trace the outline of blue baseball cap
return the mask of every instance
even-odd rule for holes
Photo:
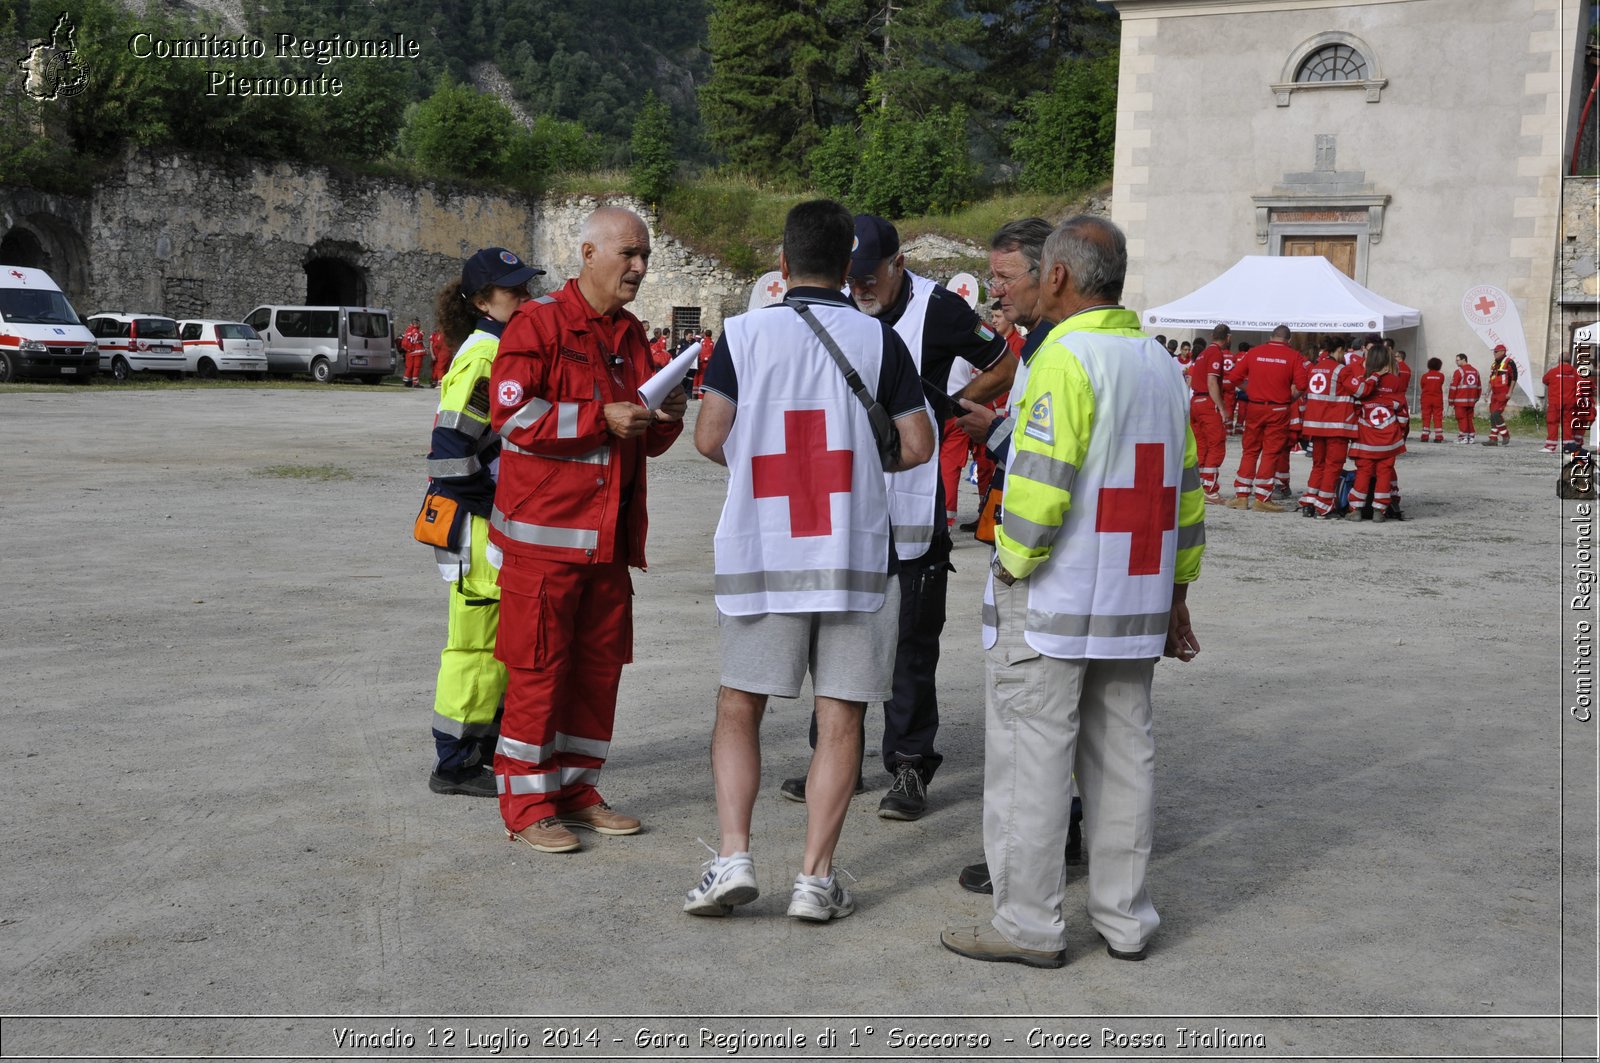
[[[546,272],[542,269],[527,265],[512,252],[504,248],[496,247],[479,250],[467,260],[463,268],[460,292],[464,299],[469,299],[490,285],[508,288],[514,288]]]
[[[867,214],[855,215],[855,237],[851,254],[851,275],[864,275],[873,272],[882,261],[893,256],[899,251],[900,243],[897,231],[893,224],[878,216]]]

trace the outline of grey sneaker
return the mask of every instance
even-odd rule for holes
[[[813,922],[824,922],[849,916],[854,910],[853,898],[840,880],[838,869],[831,869],[831,882],[802,874],[796,877],[787,914],[791,917]]]
[[[689,914],[705,916],[727,916],[734,906],[748,903],[760,896],[754,873],[752,856],[748,853],[737,853],[727,857],[715,855],[703,865],[704,874],[700,882],[687,893],[683,911]]]

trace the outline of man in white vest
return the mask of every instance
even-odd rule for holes
[[[683,908],[695,915],[722,916],[759,895],[750,849],[750,823],[760,779],[759,725],[769,696],[796,698],[809,671],[815,696],[816,749],[805,785],[809,796],[805,850],[788,909],[789,916],[818,923],[851,915],[854,900],[833,872],[832,857],[860,768],[865,703],[889,698],[899,621],[899,581],[883,470],[913,468],[929,460],[935,444],[914,362],[895,331],[854,309],[841,293],[853,237],[852,217],[840,204],[820,199],[795,206],[786,218],[780,268],[788,288],[784,302],[729,319],[707,366],[694,442],[701,453],[729,469],[728,494],[714,540],[715,588],[723,666],[711,749],[721,844]]]
[[[1204,541],[1204,506],[1182,372],[1165,349],[1140,331],[1137,314],[1119,305],[1126,269],[1126,242],[1121,230],[1105,219],[1079,215],[1060,224],[1044,245],[1039,316],[1059,321],[1031,362],[1007,475],[983,620],[987,665],[984,838],[996,909],[990,925],[947,928],[941,939],[947,949],[972,958],[1051,968],[1065,965],[1063,848],[1069,824],[1069,781],[1075,773],[1082,795],[1090,919],[1114,959],[1140,960],[1159,921],[1144,881],[1152,842],[1154,750],[1150,693],[1155,659],[1165,654],[1186,662],[1198,652],[1185,599],[1188,586],[1198,575]]]
[[[880,818],[916,820],[926,811],[926,789],[943,759],[935,747],[939,718],[935,679],[945,615],[951,541],[946,525],[946,507],[937,459],[912,470],[886,474],[889,506],[900,567],[900,633],[896,651],[892,697],[885,700],[882,763],[894,781],[879,806]],[[961,412],[952,396],[983,403],[993,399],[1008,388],[1017,363],[1005,340],[983,323],[963,298],[906,268],[896,228],[882,217],[857,214],[849,277],[850,297],[858,309],[895,329],[916,364],[929,405],[928,418],[934,427]],[[781,794],[794,800],[805,800],[805,777],[795,777],[782,783]],[[958,379],[954,373],[963,360],[980,371],[976,377]]]

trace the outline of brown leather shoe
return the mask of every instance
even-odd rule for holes
[[[1254,498],[1250,504],[1250,508],[1256,511],[1260,511],[1281,513],[1285,511],[1283,506],[1268,499]]]
[[[507,838],[511,841],[521,841],[540,852],[557,853],[574,851],[581,848],[581,844],[577,836],[567,829],[554,817],[547,817],[517,832],[507,831]]]
[[[1245,509],[1249,508],[1250,500],[1250,496],[1246,495],[1236,495],[1222,503],[1226,508],[1237,509]]]
[[[561,824],[592,830],[601,834],[616,836],[632,835],[641,832],[642,826],[640,819],[618,813],[602,800],[596,804],[574,811],[560,814],[558,818]]]

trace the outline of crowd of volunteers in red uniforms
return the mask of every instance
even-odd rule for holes
[[[1400,517],[1395,461],[1413,436],[1409,398],[1412,369],[1391,341],[1369,334],[1355,347],[1344,337],[1324,337],[1310,353],[1290,345],[1290,330],[1280,326],[1269,341],[1252,348],[1242,341],[1230,347],[1231,329],[1222,324],[1192,342],[1160,337],[1177,360],[1192,391],[1191,419],[1207,503],[1280,513],[1289,499],[1289,455],[1297,448],[1311,456],[1313,465],[1297,507],[1305,517],[1331,519],[1347,509],[1347,519],[1362,519],[1368,508],[1376,521]],[[1419,382],[1419,429],[1414,441],[1445,443],[1443,420],[1447,397],[1456,422],[1458,446],[1477,443],[1474,413],[1485,392],[1483,375],[1460,353],[1448,379],[1439,358],[1430,358]],[[1593,377],[1580,372],[1568,354],[1545,374],[1546,453],[1559,453],[1564,442],[1581,442],[1594,418]],[[1504,416],[1519,371],[1502,344],[1494,349],[1488,379],[1491,430],[1485,446],[1510,446],[1510,431]],[[1220,482],[1229,434],[1243,435],[1232,497],[1224,497]]]

